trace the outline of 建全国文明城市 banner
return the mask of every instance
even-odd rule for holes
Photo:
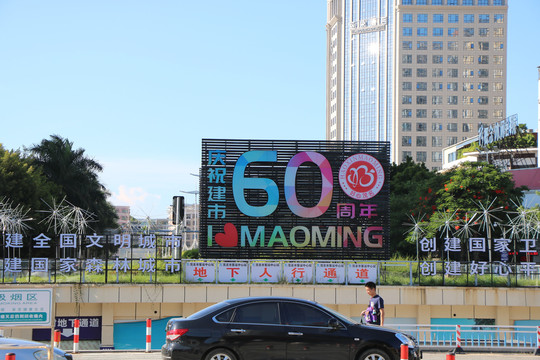
[[[202,139],[202,163],[200,177],[200,235],[199,246],[201,255],[206,258],[252,259],[263,258],[286,259],[386,259],[389,255],[389,186],[390,144],[386,142],[257,140],[234,140]]]

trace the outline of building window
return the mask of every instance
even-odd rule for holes
[[[462,85],[462,90],[465,92],[474,91],[474,83],[470,82],[464,82]]]
[[[493,5],[496,6],[505,6],[505,0],[493,0]]]
[[[462,126],[462,131],[468,133],[466,132],[471,132],[473,127],[473,125],[468,123],[463,123]]]
[[[499,37],[503,37],[504,35],[504,29],[502,28],[495,28],[494,31],[494,36]]]
[[[450,78],[457,78],[458,76],[458,69],[448,69],[447,72],[447,76]]]
[[[416,118],[426,118],[427,116],[427,110],[425,109],[417,109],[416,112]]]
[[[416,5],[427,5],[427,0],[416,0]]]
[[[407,14],[403,14],[403,22],[406,23],[412,23],[413,21],[413,15],[408,13]]]
[[[490,22],[490,18],[489,14],[480,14],[478,15],[479,23],[488,23]]]
[[[442,77],[443,75],[443,70],[440,68],[436,68],[432,69],[432,77],[438,78],[436,77]]]
[[[493,90],[496,91],[502,91],[503,89],[503,83],[501,82],[497,82],[493,83]]]
[[[485,50],[483,51],[489,50],[489,42],[479,42],[479,50]]]
[[[472,41],[467,41],[469,42],[464,42],[464,50],[474,50],[474,42]]]
[[[417,27],[417,36],[423,36],[421,37],[427,36],[427,28],[423,27],[419,27],[418,29]]]
[[[442,55],[433,55],[432,58],[432,63],[435,64],[441,64],[443,63],[443,59]]]
[[[451,6],[455,6],[459,5],[458,0],[447,0],[447,5]]]
[[[495,55],[493,56],[494,64],[498,65],[502,65],[503,63],[503,56],[499,55]]]
[[[442,152],[438,151],[434,151],[433,153],[432,151],[432,161],[435,162],[441,162],[442,160]],[[442,144],[442,141],[441,142]]]
[[[503,76],[503,70],[497,69],[493,71],[494,78],[502,78]]]
[[[402,104],[412,104],[412,96],[410,95],[403,95],[402,98]]]
[[[489,0],[478,0],[478,5],[481,6],[489,6]]]
[[[494,118],[497,119],[502,119],[503,117],[503,110],[494,110],[493,115]]]
[[[402,131],[406,132],[410,132],[412,130],[412,126],[411,122],[403,122],[402,125]]]
[[[474,56],[466,55],[464,56],[463,57],[463,63],[466,64],[474,64]]]
[[[434,109],[436,110],[432,110],[432,118],[442,118],[443,112],[443,110],[441,109]]]
[[[474,6],[474,0],[462,0],[462,5],[465,6]]]
[[[449,55],[447,58],[447,63],[450,64],[458,64],[458,57],[457,55],[453,56],[454,55]]]
[[[474,36],[474,28],[464,28],[464,37],[470,37]]]
[[[423,122],[417,122],[416,125],[416,131],[420,132],[424,132],[427,131],[427,123]]]
[[[411,64],[412,62],[412,55],[408,54],[410,55],[402,55],[402,63],[405,64]]]
[[[402,44],[402,49],[405,50],[412,50],[412,41],[403,41]]]
[[[427,96],[417,96],[416,99],[416,104],[421,105],[426,105],[427,103]]]
[[[502,14],[495,14],[494,17],[494,22],[497,23],[504,23],[504,15]]]
[[[459,21],[459,15],[457,14],[449,14],[448,17],[448,22],[451,23],[458,23]]]
[[[416,90],[419,91],[427,91],[427,82],[417,82],[416,86]]]
[[[494,105],[503,105],[503,97],[493,97],[493,101]]]
[[[427,23],[428,21],[428,15],[426,14],[417,14],[417,23]]]
[[[402,5],[412,5],[412,0],[402,0]]]
[[[463,96],[463,104],[465,105],[469,105],[474,104],[474,97],[472,96]]]
[[[402,90],[407,91],[411,91],[412,89],[412,82],[403,82],[402,85]]]
[[[486,96],[480,96],[478,99],[478,104],[483,105],[487,105],[488,103],[488,97]]]
[[[463,72],[463,77],[466,78],[473,78],[474,76],[474,70],[472,69],[464,69]]]
[[[475,19],[475,18],[474,14],[465,14],[464,17],[464,23],[474,23]]]
[[[450,105],[457,105],[458,103],[458,96],[448,96],[447,100],[447,104]]]
[[[412,160],[412,158],[411,154],[412,155],[411,151],[403,151],[402,154],[402,161],[405,162],[407,161],[407,158],[411,158]]]
[[[417,136],[416,139],[416,146],[419,147],[426,147],[427,145],[427,141],[426,136]]]
[[[452,91],[458,91],[458,83],[456,82],[448,82],[447,85],[447,90]]]
[[[458,50],[459,44],[458,42],[454,41],[449,41],[447,46],[448,50],[453,51],[454,51]]]
[[[473,118],[474,113],[473,110],[469,109],[467,110],[462,110],[462,117],[465,119],[469,119]]]
[[[433,41],[432,45],[432,49],[435,50],[442,50],[443,48],[443,42],[441,41]]]
[[[434,132],[438,132],[443,131],[443,124],[441,123],[432,123],[432,131]]]
[[[425,68],[418,68],[417,71],[417,77],[427,77],[427,69]]]
[[[417,50],[427,50],[428,48],[428,42],[426,41],[418,41],[417,44]]]
[[[458,28],[452,27],[453,28],[448,28],[448,36],[454,37],[458,35]]]
[[[479,69],[478,72],[478,77],[481,78],[488,78],[489,76],[489,70],[487,69]]]
[[[412,144],[412,137],[410,136],[402,136],[402,146],[405,147],[410,147]]]
[[[494,45],[494,49],[497,50],[504,50],[504,43],[502,42],[495,42]]]
[[[412,116],[412,110],[410,109],[403,109],[402,112],[402,118],[411,118]]]
[[[420,163],[425,163],[427,159],[427,152],[423,151],[418,151],[416,154],[416,161]]]
[[[458,110],[456,109],[448,109],[447,112],[447,118],[456,119],[458,118]],[[457,131],[457,123],[456,126],[456,130],[454,131]],[[448,129],[449,131],[453,131],[449,128]]]
[[[404,27],[403,30],[403,36],[412,36],[412,28],[410,27]]]
[[[442,136],[432,136],[432,147],[442,147]]]
[[[447,146],[450,146],[456,144],[458,142],[457,138],[458,140],[457,136],[452,136],[454,137],[447,137]]]
[[[443,23],[444,21],[444,15],[442,14],[433,14],[433,23]]]
[[[482,82],[484,83],[479,83],[478,86],[478,90],[484,92],[490,91],[489,90],[489,85],[490,84]]]
[[[487,55],[482,55],[478,57],[478,64],[489,64],[489,56]]]
[[[443,5],[443,0],[432,0],[432,5]]]
[[[435,105],[441,105],[443,104],[443,100],[442,96],[432,96],[432,104]]]
[[[478,118],[481,119],[487,119],[488,117],[488,111],[486,110],[478,110]]]
[[[442,37],[444,33],[444,32],[443,28],[442,28],[437,27],[433,28],[433,36],[436,37]]]
[[[479,28],[479,36],[481,37],[485,37],[489,36],[489,29],[487,28]]]
[[[432,82],[432,91],[442,91],[443,89],[443,83],[441,82]]]
[[[402,71],[402,76],[405,77],[412,77],[412,68],[403,68]]]

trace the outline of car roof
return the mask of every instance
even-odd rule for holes
[[[317,304],[316,302],[309,300],[291,297],[277,296],[259,296],[257,297],[246,297],[234,298],[226,300],[223,302],[233,305],[242,303],[246,302],[263,301],[288,301],[301,302],[309,304]]]

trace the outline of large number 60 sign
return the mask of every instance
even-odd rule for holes
[[[316,152],[300,152],[292,157],[286,168],[284,182],[285,198],[288,206],[292,212],[298,216],[306,218],[314,218],[323,215],[327,210],[331,203],[333,191],[333,182],[332,169],[328,160],[322,155]],[[277,161],[277,151],[258,151],[256,150],[247,152],[240,156],[235,166],[233,174],[233,194],[236,204],[240,211],[246,215],[253,217],[263,217],[271,215],[277,208],[279,201],[279,190],[277,185],[273,180],[265,178],[249,178],[245,177],[245,172],[246,168],[250,163],[261,162],[273,162]],[[312,207],[303,207],[298,201],[296,194],[296,177],[298,169],[304,162],[311,162],[318,166],[321,172],[322,178],[322,184],[321,195],[318,203]],[[247,189],[258,189],[266,192],[268,196],[267,204],[261,206],[255,206],[248,204],[243,193]]]

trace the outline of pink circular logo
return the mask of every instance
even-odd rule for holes
[[[378,160],[371,156],[366,154],[355,154],[346,159],[340,167],[339,176],[339,182],[342,189],[349,197],[360,200],[370,199],[379,193],[384,184],[385,174],[382,166]]]

